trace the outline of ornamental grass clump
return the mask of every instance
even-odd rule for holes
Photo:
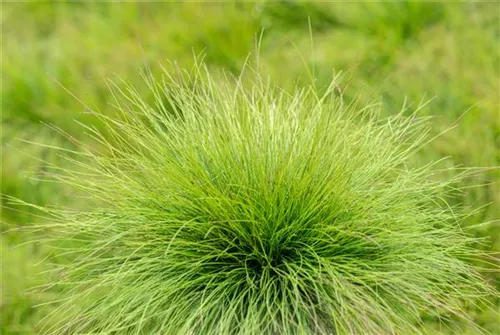
[[[82,210],[44,209],[53,219],[46,227],[56,242],[56,252],[65,259],[57,273],[57,285],[67,293],[54,313],[61,322],[47,330],[56,333],[135,334],[340,334],[419,334],[423,315],[441,320],[464,316],[463,303],[488,294],[489,289],[468,260],[480,254],[469,246],[472,241],[459,227],[460,216],[445,200],[446,191],[453,191],[454,178],[444,181],[434,176],[433,163],[413,169],[409,158],[426,142],[427,122],[414,116],[377,117],[376,106],[362,107],[355,103],[348,104],[338,95],[335,82],[323,91],[310,86],[287,92],[253,72],[235,79],[225,76],[213,77],[201,66],[192,73],[165,74],[163,81],[145,75],[153,99],[144,99],[129,85],[113,90],[119,115],[112,117],[97,114],[105,126],[105,132],[86,127],[100,145],[91,147],[82,146],[74,163],[80,167],[56,176],[60,181],[86,193],[92,204]]]

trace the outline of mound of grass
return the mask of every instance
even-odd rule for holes
[[[53,312],[62,322],[45,330],[57,333],[234,334],[420,334],[424,318],[434,317],[443,322],[456,317],[467,320],[464,303],[474,304],[477,298],[493,294],[468,260],[480,258],[481,253],[470,246],[475,240],[463,232],[458,224],[463,217],[443,199],[457,191],[452,187],[460,175],[444,180],[437,178],[433,164],[417,167],[410,166],[411,157],[426,143],[427,123],[414,115],[406,118],[401,114],[381,119],[376,106],[347,105],[337,93],[335,80],[328,88],[319,90],[312,86],[286,91],[247,68],[248,75],[237,78],[210,75],[204,67],[196,67],[190,72],[165,72],[160,80],[147,73],[144,77],[154,99],[145,99],[130,85],[114,90],[119,115],[114,118],[97,113],[107,131],[105,136],[93,127],[86,128],[101,146],[81,146],[77,161],[78,171],[61,170],[55,177],[61,182],[87,194],[91,203],[83,211],[40,208],[53,219],[46,227],[56,254],[66,259],[57,271],[58,285],[66,291],[66,298]]]

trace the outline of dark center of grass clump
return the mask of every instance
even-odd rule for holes
[[[116,92],[119,118],[101,117],[107,128],[106,137],[90,128],[103,151],[82,148],[80,164],[87,172],[69,172],[61,179],[89,193],[95,204],[80,212],[51,211],[62,224],[52,226],[62,236],[66,248],[73,248],[75,259],[61,269],[68,279],[58,283],[67,289],[69,299],[59,310],[67,318],[58,331],[132,334],[239,334],[243,335],[306,334],[401,334],[420,333],[423,313],[445,320],[461,315],[463,301],[490,293],[473,267],[462,259],[478,256],[457,224],[459,216],[441,199],[453,181],[433,180],[432,165],[416,168],[409,167],[409,158],[423,143],[427,130],[425,123],[415,117],[380,119],[372,109],[347,104],[334,95],[334,82],[322,95],[313,87],[286,92],[256,75],[248,82],[210,76],[200,68],[192,75],[158,81],[149,76],[145,79],[155,97],[153,103],[145,102],[133,88],[127,87],[124,92]]]

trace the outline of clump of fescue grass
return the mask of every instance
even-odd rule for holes
[[[56,178],[87,193],[93,205],[83,210],[41,209],[51,215],[54,222],[45,227],[58,243],[55,250],[59,256],[68,256],[58,276],[57,286],[64,288],[67,296],[54,313],[65,322],[48,330],[55,332],[121,334],[401,334],[420,333],[423,314],[446,320],[457,316],[465,318],[463,304],[492,293],[468,260],[481,254],[469,246],[473,240],[459,228],[460,215],[443,200],[455,181],[435,178],[433,164],[415,168],[408,166],[411,156],[425,143],[428,131],[426,120],[399,115],[384,120],[377,117],[376,106],[346,105],[336,93],[335,82],[321,93],[312,86],[286,92],[255,73],[237,79],[210,76],[201,66],[191,74],[181,73],[159,80],[144,76],[154,98],[152,103],[145,100],[130,86],[114,91],[120,116],[113,118],[98,115],[107,127],[106,136],[87,127],[99,143],[100,151],[83,146],[75,162],[81,168],[64,172]]]

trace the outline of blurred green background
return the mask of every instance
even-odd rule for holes
[[[431,143],[418,158],[420,164],[450,156],[443,166],[500,167],[500,3],[471,2],[345,2],[165,3],[59,2],[3,3],[1,11],[2,39],[1,73],[2,125],[1,193],[42,205],[82,206],[66,187],[44,181],[50,169],[41,160],[64,166],[69,164],[53,150],[28,144],[24,140],[74,149],[74,143],[53,129],[54,125],[79,140],[88,141],[81,126],[75,121],[97,124],[84,108],[67,90],[90,106],[104,113],[112,113],[111,99],[105,79],[118,77],[127,80],[146,93],[146,88],[138,72],[149,65],[154,73],[160,70],[156,63],[176,62],[182,66],[193,64],[193,55],[202,55],[211,70],[227,69],[237,75],[249,53],[255,58],[256,42],[263,31],[260,49],[260,66],[281,85],[288,88],[309,81],[308,69],[314,69],[318,86],[328,85],[333,73],[342,73],[339,88],[346,100],[359,99],[364,102],[382,101],[381,112],[386,116],[399,112],[405,100],[410,114],[422,101],[431,100],[421,111],[421,115],[432,115],[433,136],[450,129]],[[51,256],[41,243],[22,244],[30,237],[16,229],[39,219],[31,211],[12,208],[2,199],[1,269],[1,334],[33,334],[38,332],[51,307],[42,303],[58,299],[57,289],[41,291],[31,288],[50,283],[50,277],[42,271],[49,269]],[[500,170],[490,169],[464,179],[460,186],[474,186],[452,201],[468,209],[480,208],[463,223],[469,227],[488,221],[494,221],[471,231],[477,236],[488,238],[479,247],[485,250],[500,252],[500,206]],[[478,324],[494,334],[500,334],[500,319],[493,309],[485,312],[468,305],[469,312]],[[429,319],[429,334],[477,334],[474,330],[458,323],[444,327]],[[499,275],[485,271],[486,278],[500,289]]]

